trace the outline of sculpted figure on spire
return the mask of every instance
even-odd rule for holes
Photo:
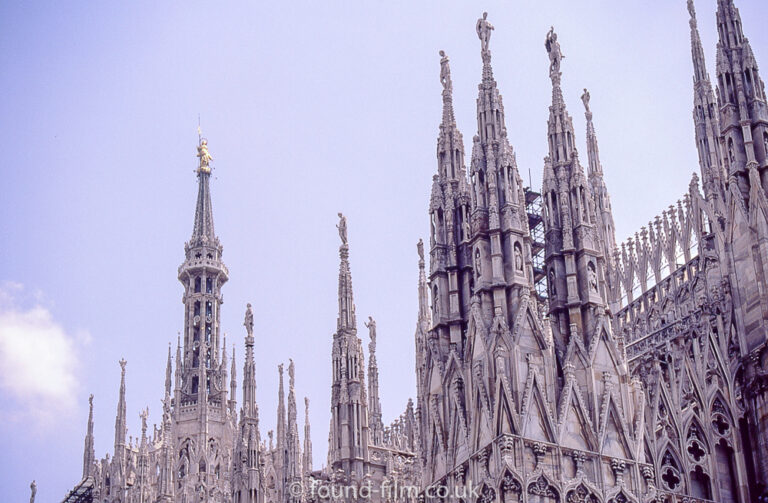
[[[373,348],[372,351],[375,351],[376,341],[376,321],[369,315],[368,322],[364,322],[365,326],[369,329],[370,344],[368,349]]]
[[[199,170],[210,174],[210,168],[209,164],[213,159],[208,150],[207,139],[202,139],[199,144],[197,148],[197,156],[199,159]]]
[[[250,303],[248,303],[245,315],[244,325],[246,328],[248,334],[250,337],[253,333],[253,324],[254,326],[253,318],[253,314],[252,307]]]
[[[442,84],[445,91],[452,92],[452,83],[449,62],[449,60],[444,51],[440,49],[439,54],[441,57],[440,65],[441,63],[440,80]]]
[[[581,99],[584,105],[586,113],[591,113],[589,105],[590,99],[590,95],[589,91],[585,88],[584,87],[583,93],[581,97]]]
[[[343,245],[348,245],[347,236],[347,229],[346,218],[340,211],[338,214],[339,219],[339,224],[337,224],[337,228]]]
[[[552,26],[546,37],[545,46],[550,58],[550,77],[560,73],[560,63],[564,56],[561,51],[559,42],[557,40],[557,35],[554,31]]]
[[[495,28],[487,20],[487,12],[484,12],[482,18],[478,19],[476,26],[476,30],[478,35],[481,41],[482,51],[488,51],[489,43],[491,32]]]

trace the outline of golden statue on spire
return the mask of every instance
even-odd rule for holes
[[[199,139],[199,143],[197,147],[197,156],[199,159],[199,163],[198,172],[211,173],[210,163],[213,159],[208,150],[207,142],[207,138],[202,138],[200,125],[198,123],[198,128],[197,130]]]

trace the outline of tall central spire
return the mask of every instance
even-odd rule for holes
[[[177,370],[173,432],[176,437],[174,441],[180,444],[188,439],[197,445],[221,444],[233,435],[235,420],[232,409],[226,406],[229,402],[227,379],[226,357],[222,357],[220,336],[222,295],[221,288],[228,280],[228,271],[222,260],[222,247],[214,232],[210,189],[211,161],[207,140],[200,138],[197,147],[197,166],[198,190],[192,237],[185,245],[185,258],[178,270],[178,278],[184,289],[182,300],[184,304],[183,327],[183,349],[176,362]],[[210,469],[203,471],[200,464],[194,471],[187,471],[177,479],[177,495],[194,492],[197,482],[212,483],[216,473]]]

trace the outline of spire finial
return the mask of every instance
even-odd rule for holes
[[[148,406],[140,412],[140,417],[142,425],[141,427],[142,429],[142,437],[146,437],[147,425],[147,421],[149,413],[149,409]]]
[[[693,0],[687,0],[687,7],[691,18],[690,20],[691,26],[692,28],[696,26],[696,14],[694,5]]]
[[[440,63],[441,65],[440,80],[445,92],[452,93],[452,83],[450,67],[449,63],[449,59],[444,51],[440,49],[439,54],[441,57]]]
[[[340,212],[338,213],[339,221],[337,227],[341,241],[342,241],[342,246],[346,246],[348,244],[347,235],[347,228],[346,217]]]
[[[584,105],[586,113],[591,115],[591,112],[589,104],[590,102],[590,95],[589,91],[585,88],[583,90],[583,94],[581,95],[581,99]]]
[[[487,21],[487,12],[484,12],[482,18],[478,19],[476,26],[476,30],[481,43],[481,55],[483,62],[483,80],[493,80],[491,65],[491,53],[489,47],[489,42],[491,33],[494,29],[493,25]]]
[[[439,50],[439,55],[441,56],[440,65],[440,81],[443,87],[442,95],[443,105],[443,114],[441,126],[441,135],[445,133],[447,127],[449,129],[455,126],[455,121],[452,102],[452,90],[453,92],[449,59],[443,50]]]
[[[495,28],[487,20],[488,12],[483,12],[482,18],[478,19],[476,26],[476,30],[479,38],[481,42],[481,49],[483,53],[489,52],[489,43],[491,32]]]
[[[419,260],[420,264],[423,264],[424,260],[424,247],[423,240],[420,238],[417,244],[417,252],[419,256]]]
[[[550,59],[550,76],[554,83],[555,79],[559,81],[561,60],[565,57],[561,52],[560,45],[557,39],[558,38],[553,26],[552,26],[547,34],[545,45],[547,51]]]
[[[246,327],[248,337],[252,337],[253,333],[253,324],[254,326],[253,317],[253,313],[251,304],[247,303],[244,322],[244,326]]]
[[[365,326],[369,329],[369,337],[370,339],[369,350],[372,355],[375,353],[376,343],[376,321],[369,315],[368,322],[364,322]]]
[[[199,139],[197,149],[197,156],[199,160],[198,168],[197,173],[211,173],[210,163],[213,159],[209,152],[208,147],[208,143],[207,139],[202,137],[201,132],[200,124],[198,124],[198,135]]]
[[[120,359],[119,364],[121,368],[121,373],[123,377],[125,374],[126,367],[127,361],[123,358]]]

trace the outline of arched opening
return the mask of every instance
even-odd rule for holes
[[[753,97],[754,93],[754,88],[752,80],[751,69],[745,69],[744,74],[744,79],[746,86],[746,93],[749,98]]]
[[[711,499],[711,486],[709,477],[703,470],[701,466],[696,466],[695,470],[690,473],[691,487],[691,495],[697,498],[707,499]]]
[[[727,91],[729,99],[729,102],[734,103],[735,103],[733,84],[732,78],[730,73],[725,73]]]
[[[437,214],[438,218],[438,222],[437,233],[439,243],[445,243],[444,236],[444,217],[442,209],[438,209]]]
[[[720,501],[724,503],[738,503],[736,476],[733,455],[733,451],[727,444],[725,440],[721,440],[715,447],[716,475],[718,481]]]
[[[194,292],[196,293],[200,293],[201,291],[201,283],[202,281],[200,276],[197,276],[194,281]]]
[[[482,171],[478,171],[478,194],[477,201],[479,205],[483,207],[486,205],[485,196],[486,191],[485,190],[485,179],[484,175]]]

